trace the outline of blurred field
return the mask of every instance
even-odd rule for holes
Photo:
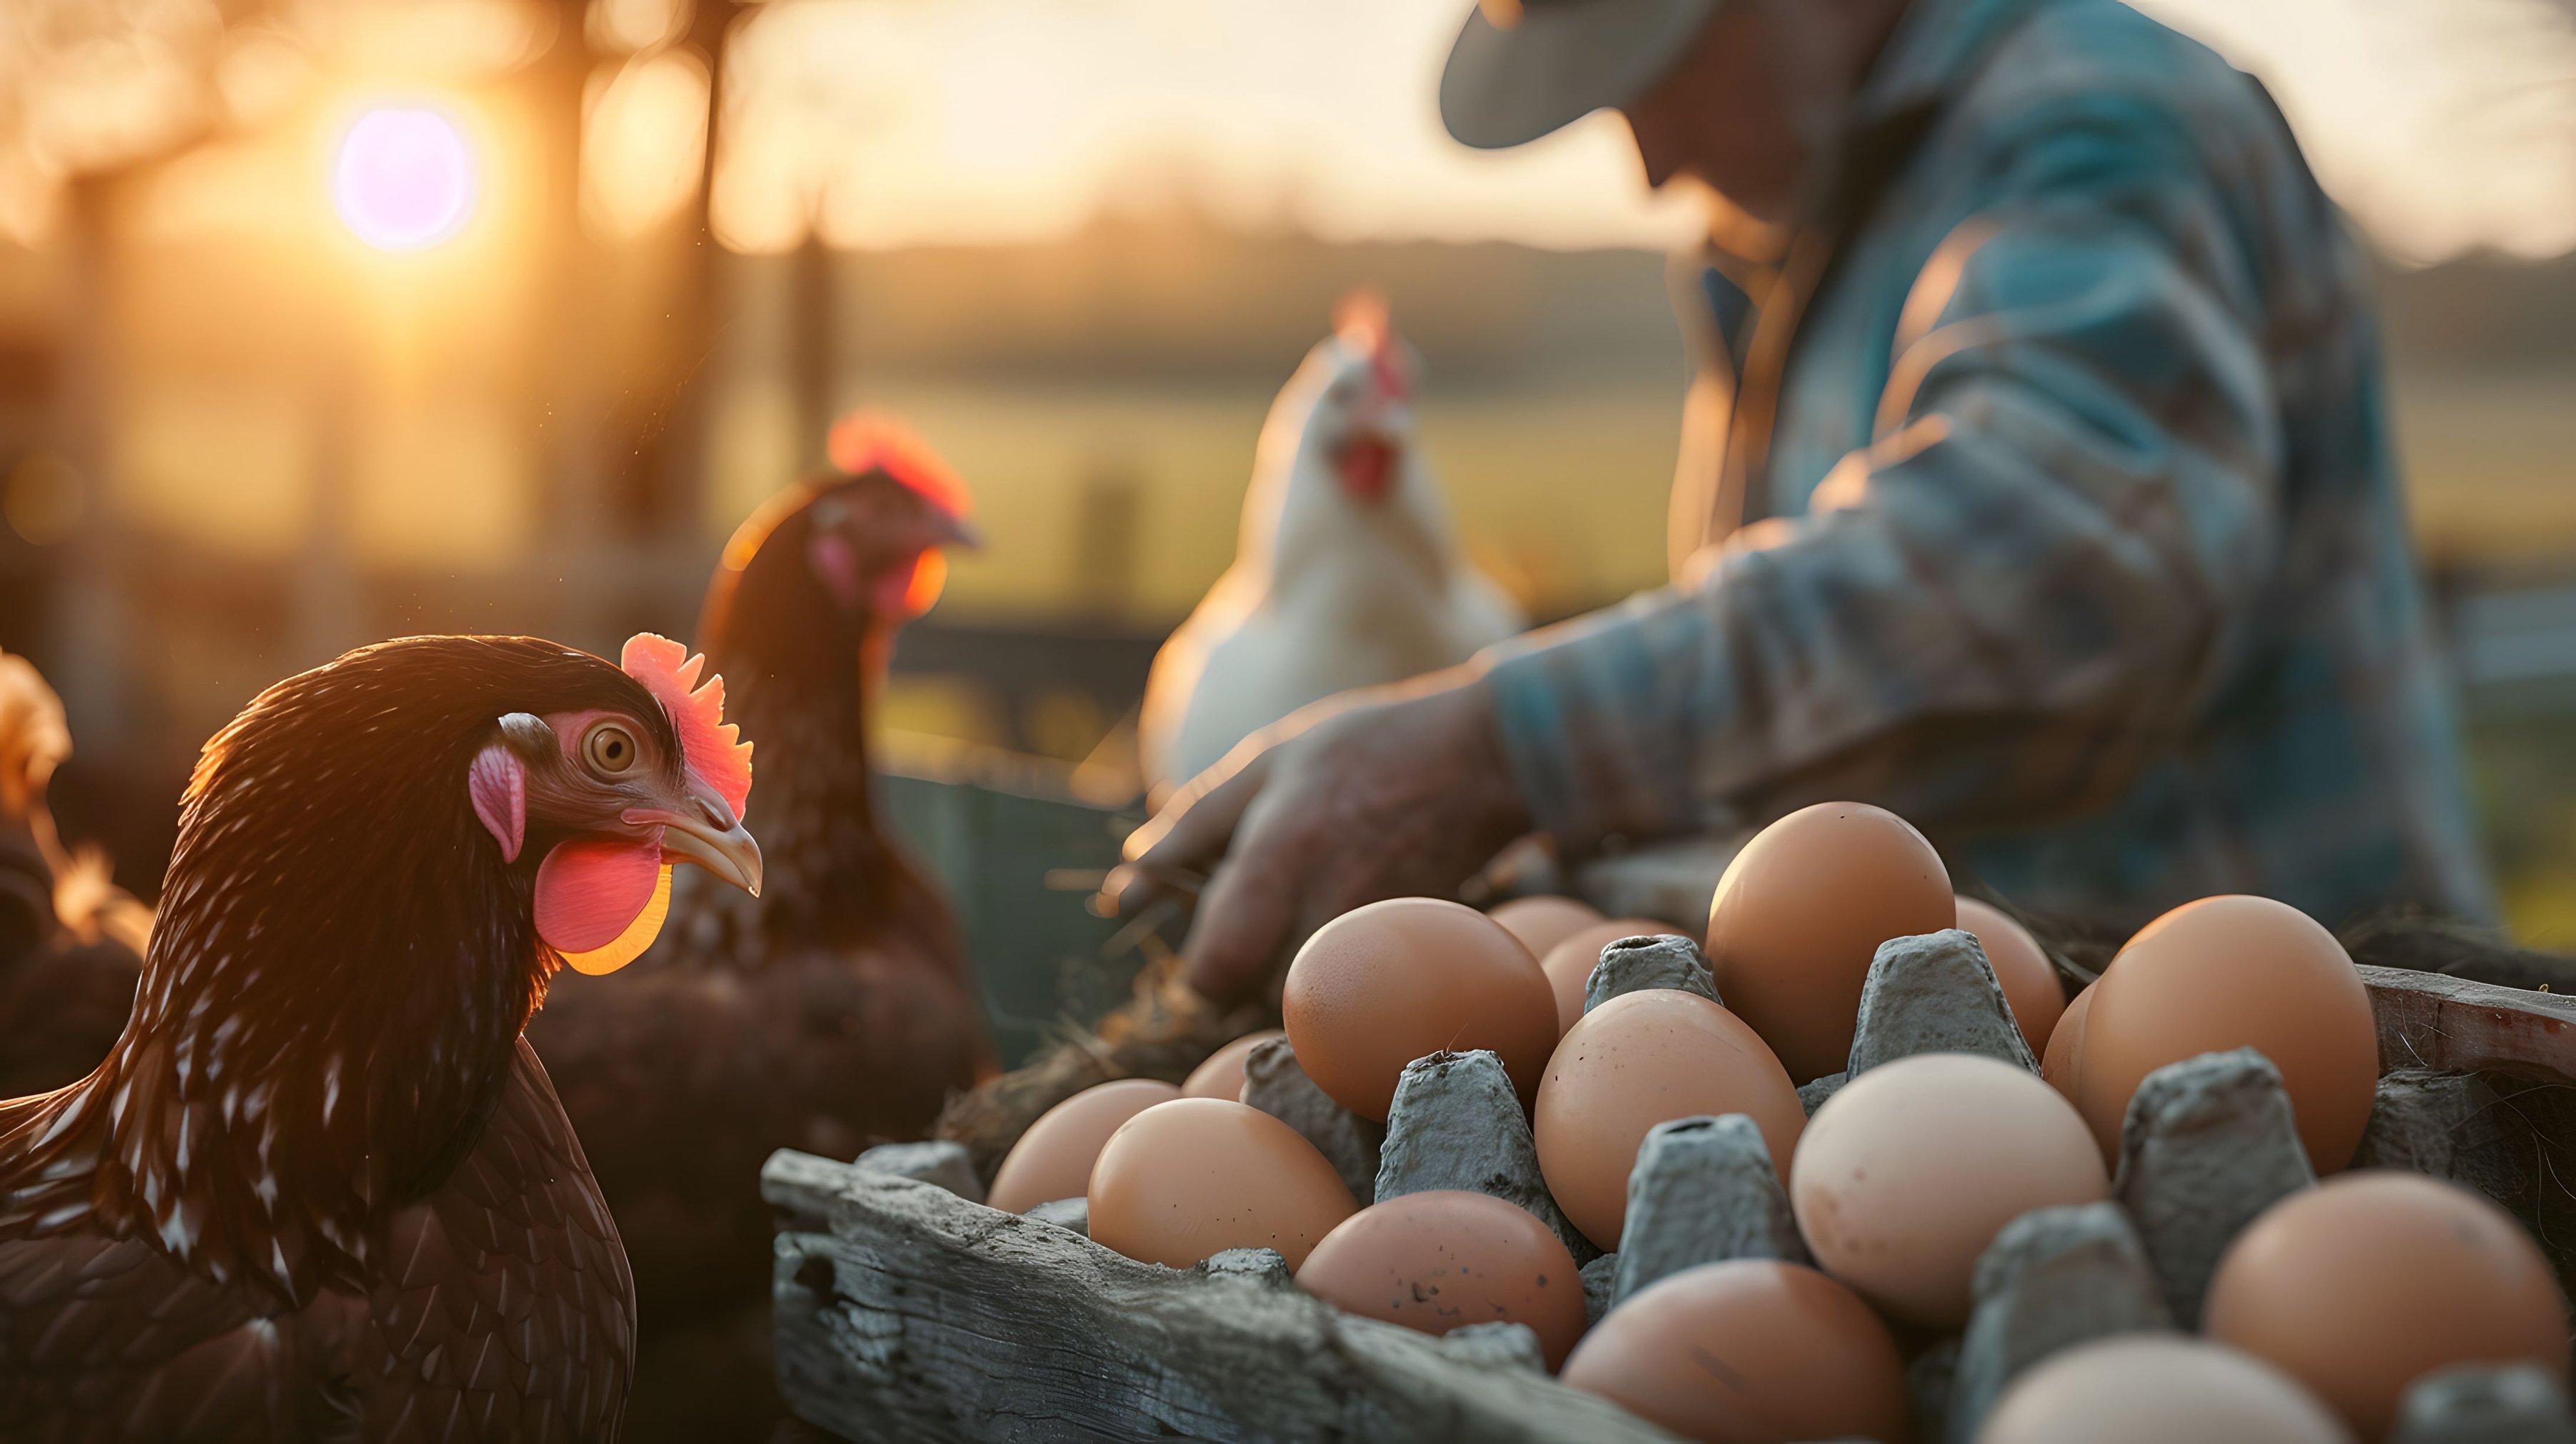
[[[1684,368],[1659,254],[1687,207],[1644,195],[1616,120],[1602,116],[1526,153],[1468,156],[1439,137],[1422,89],[1461,7],[1446,0],[1272,8],[1237,0],[1129,0],[999,25],[994,1],[359,0],[324,8],[234,3],[57,10],[54,31],[1,23],[0,181],[0,646],[30,654],[63,686],[80,739],[65,809],[115,842],[131,886],[153,885],[173,792],[197,743],[263,685],[369,638],[428,630],[527,630],[602,649],[642,626],[686,634],[721,540],[755,503],[817,461],[827,420],[853,404],[901,411],[964,470],[988,541],[898,653],[890,727],[1109,766],[1154,646],[1228,563],[1262,414],[1349,287],[1378,287],[1422,360],[1421,430],[1468,550],[1539,618],[1572,615],[1657,583]],[[2490,845],[2522,936],[2576,942],[2576,662],[2576,262],[2486,259],[2565,250],[2566,100],[2576,34],[2547,6],[2372,12],[2318,48],[2316,0],[2245,15],[2197,0],[2150,5],[2268,77],[2335,195],[2388,253],[2453,260],[2382,273],[2396,427],[2416,526],[2463,682]],[[449,115],[479,166],[475,204],[450,237],[408,252],[362,244],[329,182],[335,138],[383,104]],[[140,66],[112,87],[71,62]]]

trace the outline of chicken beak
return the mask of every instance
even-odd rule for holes
[[[762,888],[763,862],[759,845],[722,797],[692,775],[690,782],[690,809],[663,817],[662,853],[666,860],[693,862],[721,880],[758,897]]]
[[[933,525],[933,545],[952,547],[971,551],[982,549],[983,540],[979,532],[963,517],[934,507],[936,519]]]

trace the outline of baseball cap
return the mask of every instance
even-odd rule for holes
[[[1624,105],[1644,95],[1672,69],[1704,26],[1719,0],[1483,0],[1467,19],[1446,63],[1439,90],[1441,116],[1451,135],[1466,146],[1488,149],[1508,148],[1538,139],[1599,108]]]

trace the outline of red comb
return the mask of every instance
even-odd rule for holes
[[[752,744],[738,740],[739,727],[723,722],[723,683],[720,676],[697,682],[705,660],[669,638],[647,632],[632,636],[621,651],[620,667],[662,701],[677,729],[688,766],[725,798],[739,818],[745,806],[752,781]]]
[[[955,517],[966,515],[972,500],[961,478],[930,446],[902,422],[882,412],[859,410],[846,415],[831,427],[826,448],[833,467],[844,475],[855,476],[878,469]]]
[[[1356,349],[1375,354],[1384,347],[1390,334],[1388,305],[1385,296],[1374,289],[1359,288],[1345,294],[1335,303],[1333,319],[1335,332]]]
[[[1401,401],[1409,396],[1410,378],[1404,368],[1391,326],[1386,299],[1381,292],[1364,288],[1346,294],[1335,304],[1334,329],[1346,345],[1370,355],[1375,383],[1388,398]]]

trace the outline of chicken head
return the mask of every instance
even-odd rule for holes
[[[750,749],[722,719],[722,678],[696,681],[704,663],[667,638],[646,633],[629,640],[620,663],[662,706],[667,718],[646,719],[609,707],[536,715],[518,711],[497,719],[495,736],[468,766],[467,788],[476,814],[511,863],[532,840],[545,849],[535,877],[535,923],[540,937],[578,972],[605,973],[624,966],[652,943],[668,913],[672,865],[693,862],[723,881],[757,895],[763,874],[760,849],[740,819],[750,789]]]

